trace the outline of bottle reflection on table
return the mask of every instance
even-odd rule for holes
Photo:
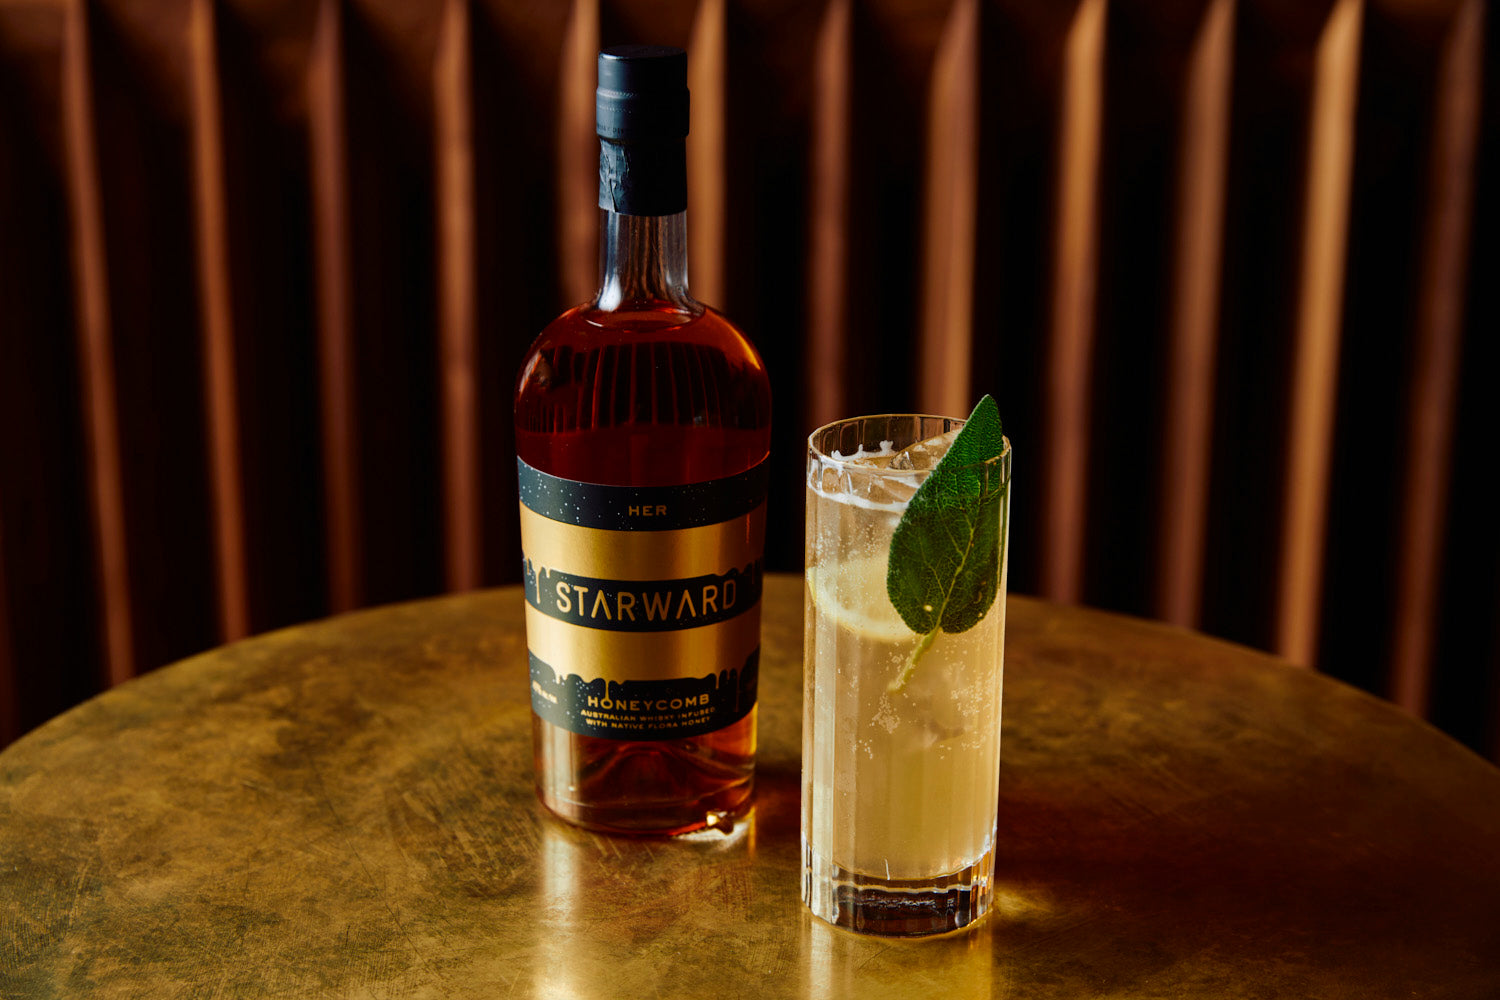
[[[591,832],[544,814],[539,825],[538,873],[529,995],[544,1000],[614,1000],[671,995],[714,995],[715,984],[721,985],[726,954],[750,967],[768,964],[778,951],[773,937],[791,934],[787,928],[772,928],[764,934],[746,934],[753,891],[756,820],[754,810],[738,818],[731,832],[709,830],[673,837],[625,837]],[[719,955],[719,962],[702,960],[704,955]]]

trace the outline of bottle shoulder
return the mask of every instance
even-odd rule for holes
[[[518,383],[525,383],[527,371],[543,359],[556,360],[559,355],[579,355],[656,345],[681,345],[702,352],[720,354],[734,369],[755,380],[768,381],[763,360],[751,338],[718,310],[702,304],[697,312],[689,312],[670,304],[638,303],[617,310],[603,311],[587,303],[570,308],[547,325],[532,343],[522,363]]]
[[[577,305],[561,314],[543,328],[533,346],[567,343],[594,346],[631,339],[712,343],[716,340],[752,342],[745,332],[717,309],[698,302],[696,310],[684,309],[675,304],[644,302],[627,304],[618,309],[600,310],[591,303]]]

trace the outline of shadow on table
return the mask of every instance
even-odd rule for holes
[[[995,965],[1019,997],[1075,996],[1077,983],[1091,983],[1100,996],[1344,996],[1380,981],[1388,988],[1361,996],[1479,996],[1475,957],[1495,945],[1500,902],[1476,906],[1460,885],[1467,865],[1458,847],[1444,853],[1438,838],[1397,853],[1367,832],[1372,827],[1323,805],[1310,787],[1305,808],[1278,813],[1246,794],[1212,794],[1171,814],[1125,820],[1103,790],[1089,800],[1015,781],[1002,792],[993,934]],[[1446,912],[1435,912],[1420,901],[1437,898],[1455,901]]]

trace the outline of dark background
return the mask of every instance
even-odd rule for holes
[[[1303,435],[1295,388],[1309,299],[1333,302],[1335,353],[1320,395],[1334,407],[1314,559],[1312,661],[1323,671],[1404,703],[1482,754],[1500,759],[1500,531],[1490,457],[1497,412],[1497,17],[1487,2],[974,2],[727,0],[534,4],[493,0],[93,0],[73,5],[0,0],[0,744],[118,680],[237,637],[359,606],[519,580],[510,397],[517,360],[552,315],[593,292],[592,55],[599,44],[644,40],[693,46],[692,234],[695,289],[751,333],[772,371],[776,405],[769,566],[800,570],[802,442],[816,422],[859,412],[966,407],[984,390],[996,395],[1016,451],[1010,589],[1152,617],[1178,617],[1163,601],[1172,364],[1184,275],[1205,268],[1217,290],[1210,325],[1193,330],[1213,346],[1209,431],[1196,610],[1182,624],[1295,656],[1283,637],[1285,496],[1299,487],[1288,458]],[[1308,284],[1305,236],[1329,206],[1311,198],[1317,97],[1346,83],[1354,89],[1345,224],[1332,226],[1343,276],[1330,290]],[[1194,100],[1206,90],[1225,110],[1216,260],[1184,261],[1178,234],[1202,178],[1184,171]],[[1061,237],[1073,160],[1070,127],[1096,142],[1085,255]],[[971,358],[960,391],[929,388],[935,349],[956,342]],[[1392,682],[1403,615],[1417,623],[1415,689]],[[968,294],[953,295],[948,268],[972,260]],[[1203,58],[1226,68],[1226,90],[1193,73]],[[1096,100],[1097,119],[1068,110],[1080,87]],[[1061,445],[1081,426],[1085,452],[1073,465]],[[1084,498],[1079,519],[1061,504],[1070,489]]]

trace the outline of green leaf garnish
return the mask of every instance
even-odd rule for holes
[[[1002,501],[1008,486],[1001,461],[1005,446],[997,403],[988,393],[978,403],[942,459],[912,497],[891,539],[887,575],[887,592],[892,604],[910,630],[922,637],[899,676],[888,687],[894,693],[906,686],[921,656],[929,648],[939,632],[962,633],[977,624],[993,605],[999,586]]]

